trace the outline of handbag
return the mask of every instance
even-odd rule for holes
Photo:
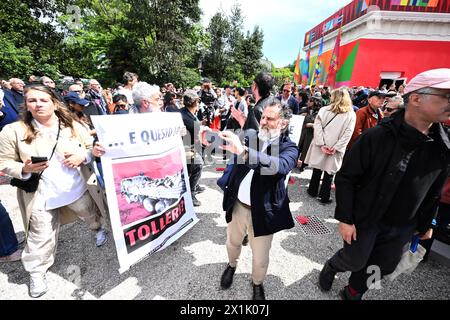
[[[395,270],[390,274],[385,277],[390,281],[392,281],[396,278],[402,273],[411,274],[416,268],[426,253],[426,249],[419,244],[419,238],[416,234],[412,239],[410,243],[408,243],[408,248],[403,254]]]
[[[37,190],[41,176],[43,172],[43,171],[39,173],[32,173],[30,178],[26,180],[24,180],[16,178],[12,178],[10,182],[10,185],[18,188],[26,192],[27,193],[33,193]],[[50,157],[48,161],[50,161],[54,153],[59,139],[60,133],[60,126],[58,121],[58,132],[56,142],[54,146]]]

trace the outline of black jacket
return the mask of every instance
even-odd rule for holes
[[[348,224],[354,224],[359,228],[368,226],[381,221],[398,226],[415,224],[418,231],[423,234],[431,227],[431,223],[436,214],[441,190],[449,173],[450,153],[449,132],[440,124],[434,124],[430,131],[431,139],[404,122],[405,111],[401,110],[391,117],[383,120],[379,125],[364,132],[351,149],[346,153],[341,169],[336,176],[336,204],[335,219]]]
[[[286,176],[296,165],[298,150],[295,144],[287,137],[283,135],[279,140],[275,142],[267,148],[267,152],[259,152],[255,149],[249,148],[249,156],[246,164],[235,164],[231,173],[229,182],[224,191],[223,208],[226,213],[226,220],[228,224],[232,219],[232,213],[234,205],[237,200],[239,188],[242,181],[250,170],[254,170],[250,191],[252,220],[255,237],[269,235],[284,229],[292,228],[294,224],[289,207],[289,200],[285,183]],[[278,156],[270,154],[276,154],[279,149]]]

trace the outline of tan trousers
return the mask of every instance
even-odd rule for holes
[[[22,262],[26,271],[32,274],[44,274],[53,264],[56,251],[60,225],[58,213],[58,209],[51,210],[47,211],[43,206],[35,206],[32,211],[27,242],[22,255]],[[78,217],[86,222],[92,230],[98,230],[101,226],[101,218],[97,208],[90,194],[86,191],[80,199],[66,206],[76,213]]]
[[[263,282],[267,273],[269,262],[269,254],[273,237],[273,235],[254,237],[251,213],[251,210],[245,207],[237,200],[232,214],[232,221],[228,224],[227,231],[227,239],[226,244],[230,266],[235,268],[241,252],[243,239],[247,233],[248,234],[249,242],[252,252],[252,279],[254,284],[258,285]]]

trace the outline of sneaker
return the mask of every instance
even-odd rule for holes
[[[37,274],[39,275],[34,275],[30,276],[30,284],[29,293],[32,298],[38,298],[44,295],[48,290],[47,282],[45,274]]]
[[[337,272],[336,271],[330,264],[328,260],[324,266],[319,275],[319,288],[323,291],[329,291],[331,288]]]
[[[330,198],[327,200],[323,200],[323,199],[319,197],[315,198],[322,204],[330,204],[334,201]]]
[[[231,284],[232,284],[234,275],[236,270],[236,267],[231,267],[228,263],[227,266],[223,273],[221,277],[220,285],[223,290],[230,288]]]
[[[205,191],[206,189],[206,188],[199,185],[195,188],[195,194],[201,193]]]
[[[192,196],[193,205],[194,207],[198,207],[201,206],[201,202],[194,196]]]
[[[23,250],[19,249],[10,255],[2,257],[0,257],[0,262],[16,262],[21,260],[22,251]]]
[[[106,233],[107,234],[106,230],[102,227],[97,231],[96,236],[96,246],[98,247],[102,246],[106,243],[107,239]]]
[[[342,300],[351,300],[355,301],[362,300],[362,294],[359,293],[353,294],[350,292],[349,286],[345,286],[340,292],[340,296]]]
[[[265,294],[263,284],[257,285],[253,283],[252,285],[253,287],[253,295],[252,300],[266,300],[265,298]]]

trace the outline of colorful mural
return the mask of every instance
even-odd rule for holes
[[[318,40],[322,35],[326,35],[334,31],[340,26],[344,26],[353,21],[366,14],[367,14],[369,6],[377,6],[382,11],[397,11],[420,12],[450,13],[450,1],[446,0],[353,0],[353,1],[335,13],[305,34],[304,46],[306,47],[309,43]]]

